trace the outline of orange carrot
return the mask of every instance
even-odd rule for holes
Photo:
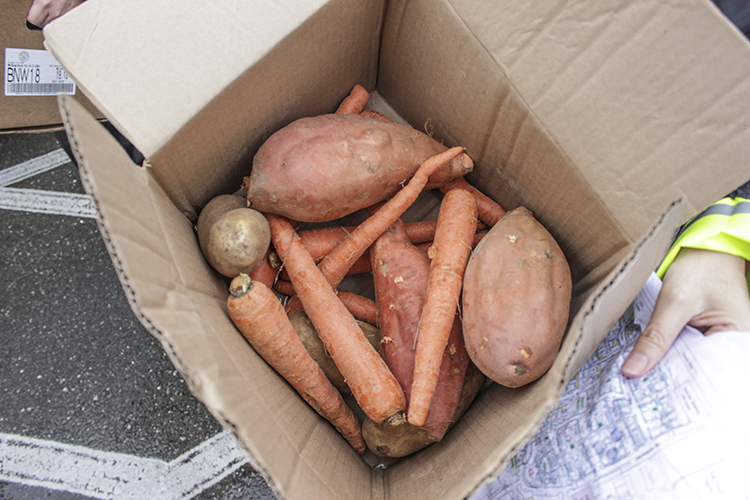
[[[260,282],[254,282],[247,274],[242,274],[232,280],[227,304],[230,317],[242,334],[261,357],[297,390],[300,395],[322,416],[332,423],[336,428],[358,453],[364,453],[366,446],[361,433],[361,429],[358,419],[343,400],[341,395],[331,384],[320,367],[308,353],[292,326],[279,301],[272,291]]]
[[[361,321],[364,321],[372,325],[377,326],[377,307],[375,301],[359,294],[338,289],[337,294],[342,302],[355,318]]]
[[[337,245],[355,228],[351,226],[330,226],[326,227],[305,229],[297,232],[306,248],[317,262],[330,252]]]
[[[413,382],[407,418],[410,424],[420,427],[424,425],[438,379],[443,353],[446,347],[460,298],[464,271],[471,252],[471,244],[476,231],[477,205],[473,194],[463,189],[452,189],[446,193],[441,204],[435,240],[428,254],[431,258],[428,286],[418,330]]]
[[[355,293],[342,290],[335,291],[344,305],[356,319],[367,322],[373,325],[377,325],[377,310],[375,301]],[[274,285],[274,289],[279,293],[290,296],[295,294],[293,286],[291,282],[284,280],[278,280]],[[289,311],[287,308],[286,313],[289,315],[300,311]]]
[[[479,243],[488,233],[487,231],[477,231],[474,236],[472,240],[472,248],[475,248]],[[428,254],[434,242],[430,241],[416,244],[417,248],[418,248]]]
[[[290,296],[295,294],[293,286],[289,280],[283,279],[279,279],[274,283],[273,288],[279,293]]]
[[[274,283],[277,279],[279,271],[279,263],[277,262],[278,258],[273,251],[269,247],[263,259],[256,269],[250,274],[250,278],[254,281],[261,282],[268,288],[272,288]]]
[[[355,230],[357,226],[328,226],[321,228],[304,229],[297,232],[300,238],[316,262],[322,259],[350,233]],[[404,224],[409,241],[414,244],[431,243],[434,237],[437,220],[406,221]],[[478,220],[477,231],[484,229],[488,226]],[[366,272],[362,266],[362,272]],[[358,274],[351,272],[347,274]],[[371,214],[377,211],[373,210]]]
[[[461,177],[439,188],[444,194],[453,189],[459,188],[469,191],[475,196],[477,205],[479,219],[486,224],[491,227],[507,213],[505,209],[493,200],[480,191],[475,187],[468,183],[465,178]]]
[[[321,260],[318,266],[323,275],[329,282],[333,288],[337,288],[353,264],[362,256],[372,243],[400,217],[406,209],[410,207],[420,194],[427,183],[429,177],[441,167],[457,156],[464,153],[462,147],[456,146],[431,157],[420,166],[407,184],[390,199],[378,208],[376,212],[361,223]],[[299,297],[291,297],[287,305],[287,311],[296,311],[299,307]]]
[[[363,110],[369,99],[369,92],[357,83],[351,90],[349,95],[342,102],[337,109],[335,113],[342,114],[358,114]]]
[[[385,122],[393,122],[392,120],[379,112],[371,109],[365,109],[360,112],[361,115],[366,116],[373,118],[375,118]]]
[[[408,183],[372,215],[360,224],[320,262],[319,267],[332,285],[336,288],[353,263],[362,256],[369,246],[401,216],[413,203],[418,197],[431,175],[452,159],[463,153],[463,147],[457,146],[433,156],[422,164]]]
[[[346,274],[346,276],[350,276],[358,274],[368,273],[371,272],[371,266],[368,252],[365,252],[362,256],[355,261],[349,269]],[[279,274],[279,278],[289,281],[288,274],[283,268]]]
[[[367,339],[354,318],[337,296],[334,289],[319,269],[294,230],[284,217],[266,213],[271,228],[272,242],[289,273],[296,295],[300,299],[309,318],[334,361],[350,387],[353,395],[363,412],[375,422],[402,418],[406,403],[402,389],[383,360]]]
[[[306,247],[315,260],[318,261],[324,257],[347,236],[356,229],[356,226],[327,226],[327,227],[304,229],[297,232]],[[426,220],[424,221],[414,221],[405,223],[406,230],[409,238],[412,243],[420,243],[433,240],[437,220]]]

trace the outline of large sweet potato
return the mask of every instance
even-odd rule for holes
[[[416,336],[426,292],[430,269],[430,260],[426,254],[410,242],[402,221],[398,220],[391,228],[378,238],[371,248],[370,252],[378,314],[378,324],[381,335],[381,355],[403,388],[407,403],[410,398],[414,372],[416,348]],[[462,335],[460,319],[456,316],[440,368],[437,387],[431,402],[427,418],[422,428],[432,441],[441,441],[451,422],[460,397],[469,360]]]
[[[510,212],[495,225],[482,240],[472,254],[465,273],[462,305],[465,341],[471,359],[487,377],[506,387],[518,387],[536,380],[548,370],[557,355],[567,324],[569,313],[572,286],[569,265],[560,247],[544,226],[536,220],[528,209],[521,207]]]
[[[426,134],[412,128],[357,114],[326,114],[299,119],[271,135],[256,152],[250,174],[242,182],[251,207],[262,212],[271,212],[302,222],[319,222],[337,219],[391,197],[427,158],[448,149]],[[426,189],[436,188],[471,171],[474,164],[466,154],[462,154],[432,176]]]

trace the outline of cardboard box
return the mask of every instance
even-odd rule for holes
[[[746,180],[750,148],[750,46],[707,0],[686,0],[677,4],[648,0],[568,1],[370,0],[211,2],[166,0],[158,3],[91,0],[45,29],[46,44],[94,102],[149,160],[145,166],[135,166],[108,133],[72,99],[61,97],[61,110],[84,183],[99,209],[101,231],[135,314],[160,341],[194,393],[236,438],[253,466],[261,472],[281,499],[462,499],[493,478],[536,430],[571,379],[633,299],[666,250],[677,225]],[[469,180],[508,209],[525,204],[559,241],[571,264],[574,281],[571,321],[558,359],[543,379],[514,391],[491,384],[443,441],[387,467],[374,467],[359,455],[259,358],[235,330],[225,311],[226,283],[207,266],[200,253],[193,227],[197,212],[212,196],[237,190],[255,151],[269,134],[296,118],[332,111],[356,82],[375,92],[414,127],[426,128],[448,145],[464,145],[477,164]]]
[[[33,91],[27,90],[29,95],[21,95],[0,93],[0,133],[20,131],[37,131],[62,128],[62,122],[57,103],[57,95],[30,95]],[[2,65],[4,82],[12,78],[7,72],[13,70],[6,65],[6,49],[21,49],[27,51],[44,51],[44,38],[41,30],[30,30],[26,24],[26,17],[32,0],[0,0],[0,59]],[[93,114],[98,118],[102,118],[101,114],[79,90],[73,95]],[[47,88],[43,92],[55,92]],[[23,81],[34,81],[28,78]]]

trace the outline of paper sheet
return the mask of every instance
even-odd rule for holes
[[[750,388],[750,332],[722,332],[705,337],[699,330],[688,327],[682,331],[665,358],[652,372],[639,379],[630,380],[620,375],[620,366],[650,318],[662,282],[653,274],[628,311],[613,328],[594,354],[571,381],[559,403],[549,414],[537,434],[512,460],[503,472],[474,496],[474,500],[579,500],[660,499],[679,500],[702,499],[750,499]]]

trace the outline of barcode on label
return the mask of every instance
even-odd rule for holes
[[[6,92],[15,95],[48,95],[67,94],[71,95],[75,93],[75,85],[71,83],[6,83],[7,88]]]
[[[75,95],[76,91],[76,84],[62,65],[46,50],[30,49],[24,49],[5,47],[4,90],[6,96],[51,96],[61,94]]]

